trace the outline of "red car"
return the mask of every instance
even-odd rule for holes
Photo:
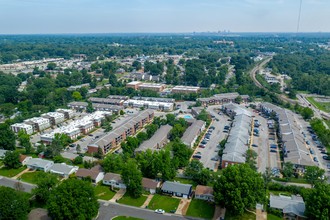
[[[198,146],[201,148],[205,148],[206,146],[202,144]]]

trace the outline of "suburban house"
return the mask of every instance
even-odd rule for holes
[[[121,175],[120,174],[110,173],[106,173],[103,179],[103,183],[104,185],[108,185],[115,188],[125,189],[126,187],[126,186],[123,182],[121,178]]]
[[[72,174],[77,172],[79,168],[78,166],[73,166],[67,165],[64,163],[56,163],[51,167],[50,172],[59,175],[64,178],[67,178]]]
[[[155,180],[147,178],[143,178],[142,181],[142,186],[144,190],[150,192],[150,194],[154,194],[156,193],[156,189],[159,187],[160,183]]]
[[[31,156],[23,155],[22,154],[19,156],[19,160],[20,162],[23,166],[26,165],[27,162],[31,159],[33,158]]]
[[[99,166],[94,166],[94,167],[90,169],[80,168],[76,173],[76,177],[80,179],[91,178],[92,183],[96,184],[102,180],[103,180],[104,176],[104,172],[103,172],[101,167]]]
[[[173,182],[167,181],[165,182],[164,182],[161,188],[162,193],[169,194],[173,196],[181,197],[186,198],[190,198],[192,191],[192,185],[188,184],[184,184],[177,182]]]
[[[54,162],[52,161],[46,160],[39,158],[30,158],[32,159],[28,160],[26,164],[29,169],[37,170],[41,170],[47,173],[54,164]]]
[[[198,185],[197,186],[195,192],[195,198],[198,199],[209,201],[215,202],[214,201],[213,188],[208,186]]]
[[[270,195],[270,207],[276,209],[280,210],[282,211],[284,216],[283,217],[284,219],[293,220],[308,219],[304,216],[305,208],[305,204],[302,197],[300,196],[292,195],[291,197],[279,195],[281,196],[278,196]]]

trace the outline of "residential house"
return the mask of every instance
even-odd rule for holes
[[[96,184],[102,180],[103,180],[104,176],[104,173],[101,167],[100,166],[96,166],[90,169],[80,168],[76,173],[76,177],[78,177],[80,179],[90,178],[92,182],[92,183]]]
[[[195,192],[195,198],[198,199],[214,202],[213,188],[208,186],[198,185],[197,186]]]
[[[20,162],[23,166],[26,165],[27,162],[31,159],[33,158],[31,156],[23,155],[22,154],[19,156],[19,160]]]
[[[59,175],[64,178],[67,178],[72,174],[77,172],[79,168],[78,166],[73,166],[67,165],[64,163],[56,163],[51,167],[50,172]]]
[[[47,173],[54,164],[54,162],[52,161],[46,160],[39,158],[30,158],[32,159],[28,160],[26,164],[29,169],[37,170],[41,170]]]
[[[283,218],[287,220],[293,220],[308,219],[304,216],[305,208],[305,204],[302,197],[300,196],[292,195],[291,197],[279,195],[281,196],[278,196],[270,195],[270,207],[276,209],[281,210],[283,213]]]
[[[162,193],[169,194],[173,196],[181,197],[186,198],[190,198],[192,191],[192,185],[188,184],[184,184],[177,182],[173,182],[167,181],[165,182],[164,182],[161,188]]]
[[[104,185],[108,185],[114,188],[116,188],[125,189],[126,187],[126,186],[123,182],[120,174],[110,173],[106,173],[103,179],[103,183]]]
[[[154,194],[156,193],[156,189],[159,187],[160,183],[155,180],[147,178],[142,178],[142,186],[144,190],[149,192],[150,194]]]

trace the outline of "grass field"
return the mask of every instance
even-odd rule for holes
[[[226,211],[225,219],[228,220],[244,220],[242,219],[247,220],[254,220],[256,219],[256,215],[252,213],[248,212],[243,213],[243,215],[239,216],[230,216]]]
[[[136,199],[129,196],[130,195],[125,194],[121,199],[117,201],[119,203],[128,205],[138,207],[142,206],[144,202],[145,202],[147,198],[146,196],[142,196]]]
[[[281,218],[272,214],[267,214],[267,220],[281,220],[284,218]]]
[[[215,205],[206,201],[195,199],[193,199],[190,204],[188,209],[186,215],[189,216],[197,217],[207,219],[212,219],[214,214],[215,209]]]
[[[8,177],[13,177],[20,173],[21,172],[27,168],[24,166],[22,167],[21,167],[17,169],[9,169],[5,167],[1,168],[0,171],[0,175]]]
[[[330,112],[330,102],[323,102],[325,103],[318,102],[312,97],[306,97],[307,100],[317,108],[321,110],[326,112]]]
[[[144,220],[142,219],[129,216],[118,216],[111,219],[114,220]]]
[[[37,179],[37,175],[42,171],[34,171],[36,172],[32,172],[24,173],[24,174],[20,176],[20,178],[23,182],[27,182],[32,184],[36,184]]]
[[[166,211],[166,212],[170,212],[171,210],[175,210],[177,209],[180,202],[180,200],[178,199],[167,196],[163,196],[161,195],[155,194],[150,202],[148,206],[148,208],[154,210],[158,209],[162,209]]]
[[[96,195],[98,199],[107,200],[109,200],[113,198],[113,197],[116,193],[117,192],[111,191],[109,186],[99,185],[97,185],[94,189]]]

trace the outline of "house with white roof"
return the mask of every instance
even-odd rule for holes
[[[54,164],[54,162],[52,161],[46,160],[39,158],[31,158],[26,164],[26,166],[30,169],[37,170],[41,170],[47,173]]]
[[[71,174],[73,174],[77,172],[79,168],[78,166],[71,166],[64,163],[56,163],[50,168],[49,172],[59,175],[64,178],[68,178]]]

